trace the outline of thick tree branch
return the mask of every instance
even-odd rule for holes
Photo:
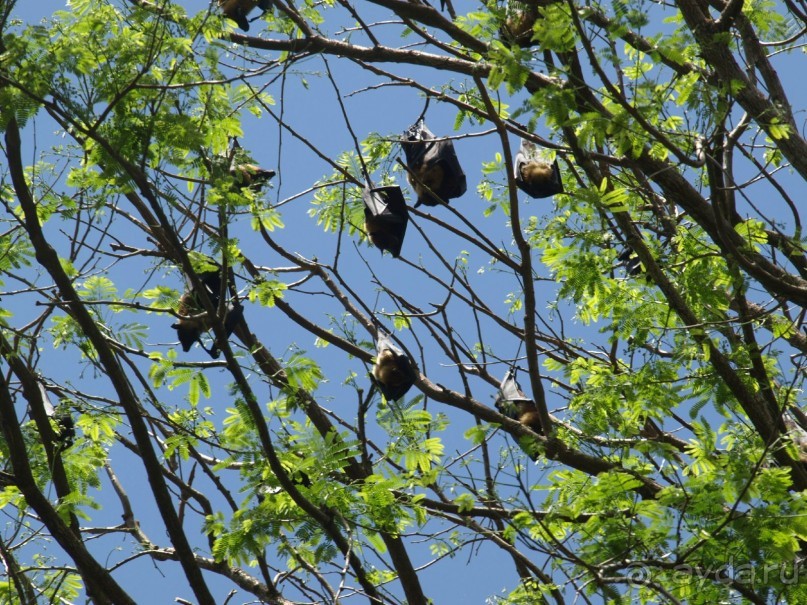
[[[19,130],[13,119],[6,129],[6,150],[13,183],[25,220],[25,224],[39,263],[48,271],[85,334],[92,343],[129,419],[136,440],[142,452],[150,484],[173,544],[177,549],[187,577],[201,605],[214,605],[215,601],[210,593],[198,568],[193,564],[191,548],[177,518],[170,496],[160,475],[160,464],[151,445],[148,431],[141,417],[137,399],[114,353],[110,348],[94,319],[81,302],[70,279],[66,274],[53,247],[49,244],[40,226],[36,206],[25,181],[20,152]]]

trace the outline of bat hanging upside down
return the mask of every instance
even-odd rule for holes
[[[54,431],[57,443],[61,449],[66,449],[72,446],[75,438],[75,425],[72,415],[69,410],[57,411],[52,404],[44,385],[40,382],[38,386],[40,391],[46,416],[51,420],[55,422],[56,428]]]
[[[216,359],[221,355],[215,340],[209,349],[205,348],[201,341],[202,334],[210,330],[213,325],[213,320],[209,314],[205,312],[198,306],[198,302],[192,294],[186,292],[180,299],[177,313],[184,316],[171,326],[176,329],[179,340],[184,352],[188,352],[195,342],[199,342],[212,358]],[[229,337],[243,317],[243,307],[239,304],[235,304],[231,302],[225,312],[224,324],[225,334]]]
[[[542,434],[542,427],[539,414],[535,405],[531,400],[519,400],[514,403],[513,412],[507,415],[538,434]]]
[[[399,257],[408,224],[408,212],[403,195],[399,186],[386,186],[372,189],[365,188],[362,194],[364,205],[364,231],[371,243],[382,252],[386,250],[394,257]]]
[[[373,375],[377,382],[389,390],[396,390],[401,388],[407,381],[407,376],[399,362],[397,356],[393,351],[386,349],[379,354],[375,365],[373,369]]]
[[[188,352],[195,342],[199,342],[203,349],[214,359],[219,357],[220,352],[215,340],[209,349],[205,348],[201,340],[202,334],[210,330],[216,317],[210,315],[204,310],[196,292],[188,290],[179,298],[177,313],[180,317],[171,327],[175,329],[184,352]],[[218,307],[220,298],[221,276],[218,269],[197,274],[212,305]],[[225,335],[229,337],[243,318],[243,308],[237,300],[230,300],[225,311],[224,322]]]
[[[504,29],[511,39],[527,47],[531,41],[533,28],[538,16],[537,12],[534,8],[530,7],[525,10],[514,10],[506,19]]]
[[[242,31],[249,31],[249,21],[246,16],[257,6],[264,12],[268,11],[271,7],[271,0],[217,0],[225,17],[235,22]]]
[[[514,170],[515,184],[532,198],[544,198],[563,192],[563,187],[558,167],[557,160],[551,163],[538,156],[538,152],[535,143],[522,139],[520,148],[514,159]]]
[[[367,234],[372,244],[381,251],[387,250],[393,252],[393,256],[395,250],[400,250],[402,242],[393,232],[393,220],[397,217],[378,216],[366,215],[364,227]]]
[[[388,336],[383,336],[378,339],[376,361],[373,370],[373,378],[379,389],[388,401],[395,401],[404,396],[414,383],[415,379],[415,372],[409,358],[392,343]]]
[[[520,166],[519,170],[523,181],[531,186],[537,186],[546,185],[552,182],[554,178],[553,166],[551,164],[537,160],[532,160]]]
[[[241,189],[251,187],[256,191],[260,191],[264,184],[276,175],[276,171],[264,169],[254,164],[240,164],[230,170],[230,174],[237,180],[238,185]]]
[[[514,370],[509,370],[502,382],[494,406],[504,415],[519,422],[537,433],[542,434],[542,425],[540,416],[534,401],[527,397],[516,380]]]
[[[441,189],[445,175],[443,169],[439,163],[428,164],[424,163],[413,169],[407,176],[409,182],[418,197],[415,206],[422,204],[433,206],[439,204],[441,200],[437,194]]]
[[[210,329],[212,321],[209,315],[201,309],[196,298],[192,292],[185,292],[181,297],[178,305],[177,312],[181,317],[171,327],[176,329],[179,340],[184,352],[188,352],[194,343],[200,341],[202,334]]]

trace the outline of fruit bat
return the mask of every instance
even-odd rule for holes
[[[402,398],[415,382],[416,376],[413,364],[408,356],[404,354],[402,350],[396,347],[389,336],[379,333],[377,344],[377,351],[376,360],[373,370],[373,380],[387,401],[394,401]]]
[[[409,219],[406,204],[399,186],[387,186],[371,189],[365,187],[363,194],[365,221],[365,230],[372,244],[381,251],[388,250],[394,258],[399,256]]]
[[[75,426],[72,416],[69,411],[57,412],[50,400],[47,391],[42,383],[38,384],[41,395],[46,416],[54,421],[59,429],[55,431],[57,441],[63,450],[72,446],[75,438]]]
[[[535,403],[525,395],[517,381],[513,369],[507,371],[507,373],[501,383],[494,406],[504,415],[523,424],[538,434],[542,434],[542,427],[539,414]]]
[[[229,171],[230,175],[234,177],[239,188],[241,189],[249,187],[256,191],[260,191],[264,184],[277,174],[275,171],[262,168],[255,164],[249,163],[238,163],[238,156],[244,154],[238,140],[234,138],[232,142],[231,156]]]
[[[535,198],[544,198],[563,192],[557,160],[551,164],[540,158],[534,143],[522,139],[519,151],[516,155],[514,163],[514,174],[516,185],[529,196]]]
[[[175,329],[184,352],[188,352],[195,342],[201,343],[201,334],[209,330],[211,323],[211,318],[205,311],[199,299],[200,294],[191,289],[183,293],[178,304],[177,312],[181,317],[171,327]],[[221,273],[220,269],[207,271],[196,274],[213,307],[218,307],[221,289]]]
[[[636,276],[642,273],[643,269],[641,262],[635,252],[630,246],[627,246],[617,257],[618,264],[624,267],[626,272],[630,276]]]
[[[442,185],[445,176],[442,167],[438,164],[432,165],[428,165],[424,163],[414,169],[406,176],[416,195],[417,199],[415,206],[416,207],[422,204],[433,206],[439,204],[439,196],[435,192],[439,191]]]
[[[230,149],[225,153],[218,154],[212,157],[208,157],[204,149],[201,150],[201,160],[205,167],[211,180],[215,182],[223,176],[225,172],[233,179],[232,190],[236,192],[250,187],[253,191],[260,191],[267,182],[277,174],[274,170],[265,169],[251,162],[248,155],[242,148],[237,139],[233,137]]]
[[[271,0],[218,0],[218,3],[222,10],[223,15],[235,22],[242,31],[249,31],[249,21],[246,16],[257,6],[264,12],[268,11],[271,7]]]
[[[177,312],[181,317],[171,327],[176,329],[179,340],[184,352],[188,352],[195,342],[199,342],[203,349],[214,359],[219,357],[220,351],[215,342],[207,349],[201,341],[201,335],[213,326],[213,318],[204,309],[198,293],[191,289],[184,292],[179,301]],[[197,276],[211,303],[214,307],[218,308],[220,299],[222,282],[221,267],[217,265],[217,269],[198,273]],[[224,318],[224,326],[226,337],[230,336],[239,322],[243,319],[243,307],[235,298],[235,289],[230,278],[228,285],[232,297],[227,306]]]
[[[533,26],[538,18],[537,2],[532,2],[514,1],[512,0],[508,2],[506,11],[505,22],[500,31],[501,36],[506,39],[510,40],[522,47],[527,48],[532,45]]]
[[[420,119],[404,133],[401,143],[406,159],[408,171],[408,180],[417,195],[416,207],[422,204],[433,206],[445,203],[450,199],[459,197],[464,194],[467,188],[466,177],[459,163],[452,141],[447,140],[437,141],[434,136]]]
[[[237,181],[239,188],[243,188],[250,187],[256,191],[260,191],[265,183],[275,176],[276,172],[272,170],[263,169],[254,164],[240,164],[231,168],[230,173]]]
[[[226,336],[229,337],[232,333],[237,325],[243,318],[243,307],[239,302],[235,301],[230,303],[226,311],[224,322],[224,327]],[[220,353],[219,349],[214,341],[209,352],[210,355],[215,359],[219,358]]]

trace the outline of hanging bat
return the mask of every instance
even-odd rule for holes
[[[188,352],[195,342],[201,343],[201,334],[209,330],[211,323],[210,318],[206,312],[202,310],[195,295],[191,292],[185,292],[180,298],[177,311],[181,316],[171,327],[176,329],[179,340],[184,352]]]
[[[218,181],[227,173],[233,179],[232,191],[237,191],[249,188],[257,192],[272,178],[277,174],[274,170],[265,169],[256,164],[250,162],[248,154],[243,150],[236,138],[232,138],[230,149],[225,153],[216,154],[212,158],[208,156],[205,150],[201,149],[201,159],[212,182]]]
[[[38,384],[42,399],[46,416],[54,422],[58,428],[55,430],[56,440],[63,450],[73,446],[75,435],[75,426],[72,416],[69,411],[57,412],[50,400],[47,391],[42,383]]]
[[[217,0],[225,17],[235,22],[241,30],[248,31],[250,26],[247,16],[257,5],[264,13],[271,8],[271,0]]]
[[[532,43],[532,37],[533,27],[538,17],[538,13],[535,6],[530,5],[523,2],[511,2],[508,5],[506,19],[501,31],[503,37],[510,39],[523,47],[529,47]]]
[[[243,319],[243,306],[237,301],[229,304],[225,314],[224,325],[225,334],[228,338],[233,332],[238,323]],[[209,353],[212,358],[216,359],[220,356],[220,351],[214,340]]]
[[[72,415],[68,412],[59,412],[54,415],[53,419],[56,423],[58,428],[56,435],[58,441],[62,449],[70,448],[73,445],[75,437],[75,425]]]
[[[402,246],[402,241],[393,231],[393,227],[395,223],[400,223],[401,221],[395,217],[385,218],[374,216],[366,216],[364,226],[371,243],[383,253],[384,250],[390,251],[394,257],[397,257]]]
[[[184,292],[179,301],[177,312],[181,317],[171,327],[176,329],[179,340],[184,352],[188,352],[194,343],[198,342],[203,349],[213,358],[217,359],[221,353],[214,340],[210,350],[206,348],[201,340],[201,335],[212,327],[214,319],[205,311],[197,293],[191,290]],[[218,268],[214,270],[197,273],[203,288],[213,306],[218,309],[222,284],[221,267],[216,264]],[[225,312],[224,321],[224,328],[226,337],[230,336],[238,324],[243,318],[243,307],[237,299],[231,274],[228,286],[232,297]]]
[[[262,168],[254,163],[237,163],[236,158],[240,155],[245,155],[240,144],[236,138],[233,138],[232,143],[230,166],[229,172],[231,176],[235,178],[237,185],[241,189],[250,187],[256,191],[260,191],[264,184],[277,174],[275,171]]]
[[[265,183],[275,176],[276,172],[272,170],[262,168],[254,164],[239,164],[231,169],[230,173],[236,180],[240,189],[251,187],[256,191],[260,191]]]
[[[179,340],[184,352],[188,352],[194,343],[198,341],[203,348],[201,341],[201,334],[209,330],[211,325],[212,319],[205,311],[199,299],[199,293],[190,290],[183,293],[178,304],[177,312],[180,317],[171,327],[176,329]],[[218,306],[221,289],[221,277],[220,270],[213,270],[196,274],[211,302],[214,307]]]
[[[376,363],[373,369],[373,375],[378,386],[385,398],[390,401],[399,399],[404,396],[412,384],[407,371],[407,366],[395,352],[389,349],[383,349],[378,353]]]
[[[400,349],[395,346],[389,336],[378,333],[376,361],[373,370],[373,380],[387,401],[395,401],[404,396],[414,383],[416,377],[412,362]]]
[[[563,192],[557,160],[551,164],[540,158],[535,143],[522,139],[520,148],[514,160],[514,177],[517,186],[523,191],[534,198],[544,198]]]
[[[425,162],[412,170],[407,176],[409,182],[417,196],[416,208],[422,204],[430,206],[435,206],[440,204],[441,200],[437,193],[441,190],[445,176],[442,168],[439,163],[427,164]]]
[[[525,183],[532,186],[539,186],[546,185],[552,181],[553,177],[553,170],[551,165],[540,161],[534,160],[521,165],[519,172]]]
[[[519,422],[538,434],[542,434],[542,426],[539,413],[535,404],[521,389],[515,378],[514,372],[511,368],[505,376],[501,384],[494,406],[504,415]]]
[[[624,267],[626,272],[630,276],[635,276],[640,275],[643,271],[643,267],[638,257],[634,251],[630,246],[627,246],[617,257],[618,264]]]
[[[407,177],[417,196],[415,207],[422,205],[435,206],[463,195],[467,188],[466,177],[459,163],[452,140],[435,140],[435,136],[427,129],[422,118],[404,132],[401,141],[402,148],[405,154],[408,171]]]
[[[528,48],[537,43],[533,41],[533,34],[534,24],[540,16],[539,7],[546,7],[553,3],[557,0],[511,0],[507,2],[505,22],[500,29],[501,37],[514,42],[523,48]]]
[[[396,186],[389,186],[372,189],[365,188],[363,194],[365,221],[364,225],[365,231],[373,245],[382,251],[387,250],[395,257],[399,256],[405,234],[408,221],[408,211],[400,187]]]
[[[518,421],[522,424],[538,434],[542,434],[542,427],[539,414],[535,405],[531,400],[521,401],[514,402],[516,407],[515,415],[509,416],[513,419]]]

